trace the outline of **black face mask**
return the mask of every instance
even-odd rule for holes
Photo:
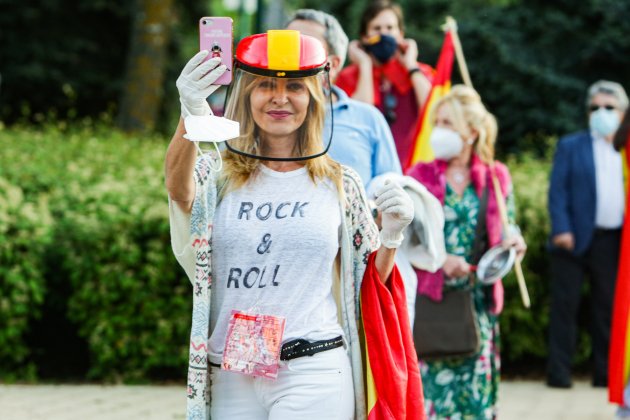
[[[381,63],[385,63],[389,61],[394,55],[398,49],[398,45],[396,40],[393,36],[383,34],[379,36],[377,41],[373,43],[363,45],[366,51],[371,54]]]

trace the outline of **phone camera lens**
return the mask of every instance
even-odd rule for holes
[[[207,20],[203,20],[202,23],[204,25],[208,24],[207,23]]]

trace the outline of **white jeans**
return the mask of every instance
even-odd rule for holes
[[[212,401],[211,408],[211,419],[216,420],[232,419],[253,420],[319,420],[323,419],[338,420],[350,420],[354,418],[354,395],[351,368],[349,360],[343,346],[315,354],[286,361],[281,361],[277,379],[273,380],[249,376],[212,367],[211,376],[212,381],[211,392]]]
[[[415,306],[417,291],[418,279],[413,267],[406,256],[401,252],[397,251],[395,257],[395,261],[404,283],[408,313],[411,330],[413,331],[413,327],[415,318]]]

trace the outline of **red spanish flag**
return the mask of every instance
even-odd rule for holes
[[[404,286],[402,279],[396,266],[393,270],[387,285],[381,283],[374,261],[376,253],[373,253],[369,258],[361,289],[361,310],[365,337],[367,404],[368,420],[374,420],[425,419],[422,384],[408,316]]]
[[[429,162],[434,159],[433,152],[431,148],[429,140],[433,125],[430,119],[430,111],[434,104],[450,90],[452,69],[454,61],[454,45],[450,29],[446,34],[437,64],[432,88],[424,105],[420,112],[414,136],[415,140],[408,162],[402,162],[404,171],[419,162]]]
[[[615,292],[610,339],[608,384],[609,388],[609,401],[620,405],[624,404],[623,394],[629,378],[630,368],[630,194],[628,178],[628,169],[630,165],[630,154],[627,147],[622,151],[624,166],[624,173],[626,181],[626,207],[622,233],[619,263]]]

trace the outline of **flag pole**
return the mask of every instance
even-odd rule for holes
[[[508,238],[512,236],[510,229],[507,211],[504,198],[497,178],[494,169],[494,162],[491,163],[491,171],[493,186],[495,191],[499,213],[502,223],[505,237]],[[514,265],[517,280],[523,304],[525,308],[530,308],[531,304],[521,265],[521,261],[517,258]]]
[[[463,51],[460,40],[458,34],[458,30],[457,23],[453,17],[447,15],[446,19],[446,23],[442,27],[443,30],[451,32],[455,53],[457,60],[459,71],[466,86],[473,87],[473,86],[464,56]]]

